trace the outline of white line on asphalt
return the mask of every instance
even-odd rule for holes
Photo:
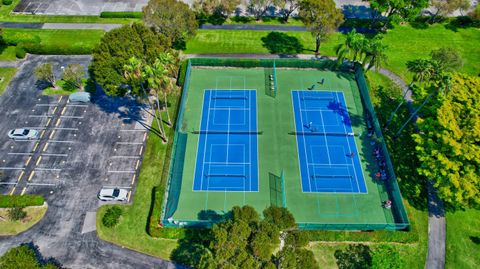
[[[118,131],[122,132],[129,132],[142,131],[142,132],[146,130],[144,129],[125,129],[121,130]]]
[[[45,117],[50,118],[54,116],[52,115],[28,115],[28,117],[37,118],[41,118]]]
[[[15,185],[18,183],[16,182],[0,182],[0,185]]]
[[[30,156],[34,154],[32,153],[28,153],[14,152],[9,152],[8,155],[21,155]]]
[[[110,158],[122,158],[137,159],[141,157],[139,156],[135,156],[119,155],[115,155],[117,156],[111,156]]]
[[[67,118],[78,119],[82,119],[85,117],[83,116],[59,116],[62,118]]]
[[[27,183],[28,186],[54,186],[57,184],[53,183]]]
[[[48,168],[37,168],[39,167],[35,168],[35,170],[42,171],[60,171],[63,169]]]
[[[144,143],[138,142],[116,142],[116,144],[127,145],[141,145]]]
[[[46,156],[61,157],[66,157],[69,155],[67,154],[59,154],[47,153],[43,153],[45,154],[41,154],[41,156]]]
[[[66,105],[66,107],[84,107],[84,108],[88,107],[88,105],[84,105],[72,104],[68,104],[70,105]]]
[[[26,168],[20,167],[0,167],[0,170],[23,170]]]
[[[104,185],[103,188],[117,188],[126,189],[130,189],[133,187],[129,186],[125,186],[121,187],[123,186],[118,186]]]
[[[136,173],[136,170],[108,170],[110,171],[106,171],[109,173]]]
[[[48,106],[48,107],[52,106],[56,106],[58,104],[37,104],[34,106]]]
[[[80,129],[76,128],[68,128],[60,127],[51,128],[54,130],[66,130],[77,131]]]
[[[49,144],[50,143],[75,143],[75,141],[69,141],[55,140],[47,140]]]

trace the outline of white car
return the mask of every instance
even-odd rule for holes
[[[97,198],[103,201],[126,201],[127,199],[128,191],[124,189],[116,188],[102,188],[99,193]]]
[[[17,140],[25,140],[38,139],[39,136],[39,132],[37,130],[21,128],[19,129],[15,129],[11,130],[8,132],[8,136],[12,139]]]

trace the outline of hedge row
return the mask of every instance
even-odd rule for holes
[[[185,60],[180,62],[179,73],[179,75],[177,81],[177,85],[183,88],[185,81],[186,74],[186,70],[188,65],[188,60]]]
[[[40,206],[44,204],[44,199],[42,196],[38,195],[0,195],[0,208],[26,207],[29,206]]]
[[[107,11],[109,12],[101,12],[100,15],[101,18],[142,18],[142,12],[126,11],[117,12],[113,12]]]
[[[62,46],[62,44],[42,44],[42,41],[40,37],[36,35],[25,33],[18,33],[13,36],[9,36],[5,38],[6,45],[19,47],[26,52],[33,54],[56,55],[87,55],[93,53],[94,45],[81,45],[73,46],[69,44]]]

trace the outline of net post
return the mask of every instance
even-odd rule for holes
[[[282,169],[280,177],[281,196],[282,200],[282,207],[286,208],[286,201],[285,188],[284,171],[283,169]]]

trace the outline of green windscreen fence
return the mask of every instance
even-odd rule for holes
[[[364,75],[363,68],[359,65],[355,65],[355,76],[361,95],[363,104],[367,112],[369,117],[371,117],[376,137],[384,155],[388,172],[390,176],[390,180],[386,181],[387,192],[391,201],[392,201],[393,215],[395,219],[395,225],[399,228],[407,228],[409,224],[408,217],[403,202],[393,166],[381,129],[380,125],[370,98],[368,87]]]

